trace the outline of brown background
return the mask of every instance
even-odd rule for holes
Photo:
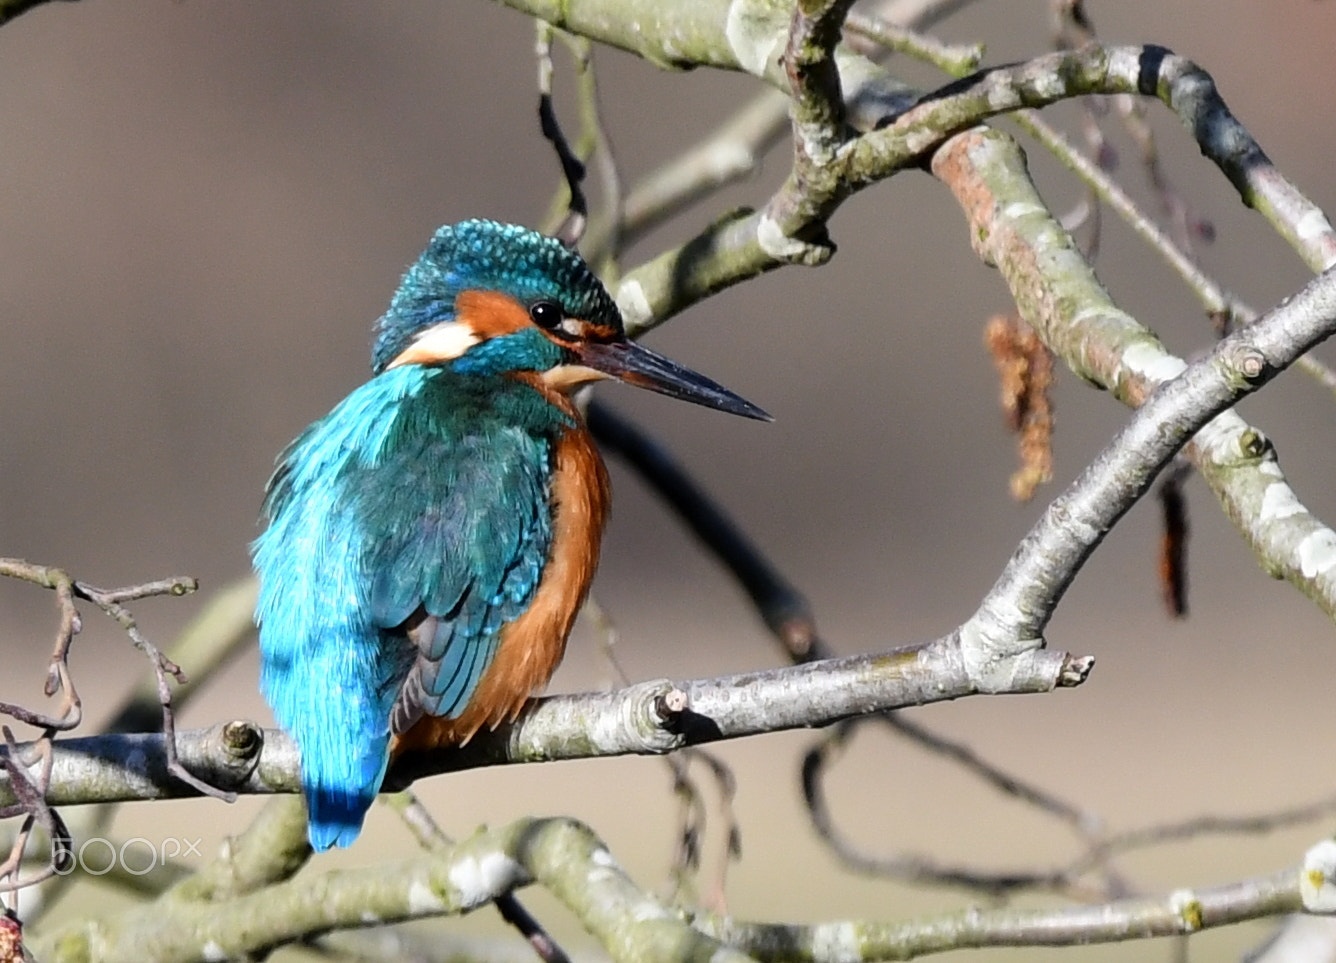
[[[475,214],[535,224],[555,183],[554,161],[536,135],[529,22],[493,4],[455,0],[88,3],[45,7],[0,30],[0,554],[56,564],[103,585],[189,572],[215,588],[244,573],[262,485],[277,449],[366,375],[368,327],[435,226]],[[999,278],[975,259],[954,201],[929,177],[909,173],[854,199],[831,224],[841,254],[821,271],[789,269],[719,296],[651,336],[650,344],[730,385],[777,415],[766,427],[610,386],[602,397],[653,425],[813,600],[827,639],[842,653],[888,647],[943,633],[969,614],[1043,504],[1017,508],[1006,494],[1014,454],[1002,430],[980,325],[1009,302]],[[1332,789],[1331,623],[1287,586],[1266,579],[1200,484],[1193,482],[1192,619],[1176,624],[1161,612],[1155,579],[1156,511],[1136,509],[1082,574],[1050,628],[1051,645],[1098,656],[1091,682],[1076,692],[931,707],[916,715],[1124,828],[1208,811],[1247,812],[1301,802]],[[1333,50],[1336,5],[1310,0],[1091,3],[1105,41],[1162,43],[1200,62],[1277,163],[1328,212],[1336,208]],[[634,678],[705,676],[780,662],[739,593],[628,475],[615,470],[616,510],[595,595],[618,624],[622,664]],[[833,780],[835,804],[850,833],[878,853],[906,846],[1001,867],[1048,863],[1073,852],[1067,832],[880,733],[863,736]],[[737,769],[745,858],[730,874],[729,909],[742,918],[894,918],[971,900],[843,876],[813,839],[798,809],[796,758],[811,736],[792,733],[720,748]],[[658,887],[673,843],[674,805],[661,761],[621,759],[438,778],[424,787],[440,820],[456,834],[526,813],[569,813],[590,821],[641,883]],[[608,127],[630,181],[726,117],[756,86],[745,76],[665,73],[623,54],[599,53]],[[1202,261],[1229,288],[1263,308],[1304,282],[1306,270],[1161,111],[1153,109],[1171,176],[1220,233]],[[1294,485],[1313,510],[1333,520],[1333,399],[1307,379],[1291,376],[1246,405],[1243,414],[1273,435]],[[1119,300],[1185,356],[1209,344],[1209,327],[1163,266],[1110,217],[1098,269]],[[1289,865],[1328,825],[1257,840],[1205,842],[1127,861],[1147,890],[1220,881]],[[45,592],[0,584],[0,699],[35,702],[54,620]],[[942,31],[950,40],[986,40],[994,64],[1048,49],[1045,2],[981,4]],[[123,638],[90,614],[75,657],[92,729],[145,666]],[[1059,389],[1058,484],[1068,482],[1125,417],[1118,404],[1065,376]],[[255,811],[254,800],[132,806],[116,826],[122,834],[203,836],[207,851]],[[268,720],[248,652],[185,715],[186,726],[237,716]],[[732,204],[761,202],[787,166],[781,149],[756,179],[655,235],[629,263],[685,237]],[[391,814],[375,810],[363,843],[322,863],[357,864],[413,851]],[[609,676],[583,624],[553,688],[594,688]],[[165,642],[201,604],[200,598],[138,605],[145,630]],[[1035,160],[1043,191],[1064,210],[1079,194],[1051,163]],[[1258,927],[1203,939],[1230,952],[1258,938]],[[1146,196],[1131,146],[1117,134],[1126,181]],[[1088,959],[1169,952],[1157,947],[1081,950]],[[574,946],[587,945],[559,910],[543,911]],[[491,916],[450,928],[491,928]]]

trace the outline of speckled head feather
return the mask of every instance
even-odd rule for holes
[[[417,262],[407,270],[385,315],[377,321],[372,356],[373,370],[379,375],[427,327],[454,318],[456,298],[466,290],[504,291],[526,304],[545,299],[559,302],[567,315],[623,331],[620,311],[600,281],[581,258],[554,239],[524,227],[477,219],[440,227]]]

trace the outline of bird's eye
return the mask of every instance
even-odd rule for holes
[[[537,326],[549,330],[557,328],[565,318],[565,314],[561,306],[556,301],[542,300],[536,302],[530,306],[529,311],[530,317]]]

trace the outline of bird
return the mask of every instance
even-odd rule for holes
[[[628,339],[619,307],[584,259],[557,240],[525,227],[477,219],[441,227],[406,273],[373,331],[372,376],[282,450],[265,490],[260,533],[250,548],[260,588],[255,612],[261,660],[260,687],[278,722],[298,746],[310,844],[317,852],[354,842],[393,757],[405,751],[466,744],[479,730],[511,721],[554,673],[595,571],[610,500],[608,473],[571,393],[606,377],[744,417],[770,421],[768,413],[713,381]]]

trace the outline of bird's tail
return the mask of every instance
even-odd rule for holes
[[[379,790],[388,762],[387,740],[382,738],[357,746],[361,751],[356,759],[332,755],[325,751],[308,752],[303,747],[303,790],[306,800],[308,819],[308,836],[314,851],[324,851],[333,846],[348,847],[360,833],[365,816]]]
[[[280,658],[264,651],[260,685],[280,725],[292,735],[300,751],[303,794],[306,798],[309,840],[316,851],[349,846],[358,836],[366,813],[380,788],[389,760],[389,705],[378,705],[378,688],[369,668],[348,654],[361,651],[351,644],[342,647],[342,656],[330,653],[340,646],[323,646],[315,652],[303,651],[300,659]],[[323,686],[309,680],[322,680]]]
[[[304,788],[307,803],[308,823],[308,838],[314,850],[318,852],[324,851],[333,846],[344,847],[350,846],[359,834],[366,814],[374,798],[374,794],[354,793],[312,786]]]

